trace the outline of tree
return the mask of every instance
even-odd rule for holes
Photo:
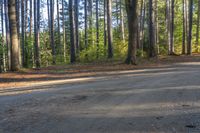
[[[20,69],[19,58],[19,48],[18,39],[17,28],[16,13],[16,8],[15,4],[16,6],[15,0],[8,0],[8,10],[9,18],[10,30],[11,46],[11,70],[14,71],[18,71]]]
[[[75,48],[75,31],[74,26],[75,28],[74,17],[74,7],[73,9],[74,6],[72,0],[69,0],[69,13],[70,27],[70,62],[73,63],[76,61]]]
[[[104,51],[106,51],[107,41],[107,12],[106,14],[107,10],[106,11],[107,4],[107,0],[104,0]]]
[[[53,60],[52,61],[53,64],[56,64],[56,51],[55,47],[54,32],[54,0],[50,0],[50,39],[52,51]]]
[[[88,5],[89,19],[89,25],[90,37],[89,42],[90,44],[94,45],[93,34],[93,0],[88,0]]]
[[[88,21],[87,17],[88,19],[87,12],[87,5],[88,1],[87,3],[88,0],[85,0],[84,5],[84,14],[85,18],[84,16],[85,21],[84,19],[85,27],[84,26],[85,31],[85,39],[84,37],[85,41],[85,46],[87,49],[88,45]]]
[[[170,53],[169,51],[170,55],[173,55],[174,53],[174,0],[171,0],[171,13],[170,17],[171,15],[170,22]]]
[[[187,50],[187,54],[190,55],[192,54],[192,30],[193,16],[193,0],[190,0],[189,3],[189,16],[188,14],[189,18],[189,24],[188,35]]]
[[[183,16],[182,20],[183,18],[183,27],[182,40],[182,54],[185,54],[185,42],[186,38],[187,24],[186,25],[187,17],[186,13],[187,15],[186,10],[186,0],[182,0],[182,5],[183,13],[182,17]]]
[[[138,4],[138,0],[126,0],[125,2],[127,14],[128,20],[128,33],[129,31],[128,40],[128,52],[127,57],[125,62],[128,64],[134,64],[135,66],[136,62],[136,54],[137,38],[137,26],[138,18],[137,14]]]
[[[35,42],[34,47],[35,45],[35,53],[34,51],[35,55],[35,60],[36,68],[40,68],[40,64],[41,66],[40,61],[40,40],[39,36],[40,26],[40,0],[34,0],[34,32],[35,36],[34,40]]]
[[[76,47],[76,51],[78,54],[79,48],[79,0],[75,0],[75,35],[76,43],[75,41]]]
[[[63,29],[63,52],[64,62],[66,62],[66,40],[65,37],[66,39],[65,33],[66,35],[65,28],[65,21],[64,8],[64,0],[62,0],[62,15]]]
[[[9,23],[7,23],[8,21],[8,13],[9,15],[8,10],[8,1],[6,0],[4,0],[4,4],[5,16],[5,20],[6,24],[5,22],[6,32],[6,45],[7,51],[8,65],[8,69],[11,70],[11,41],[10,43],[11,39],[10,41],[11,37],[10,39]],[[18,44],[19,46],[19,43]]]
[[[108,38],[108,58],[112,58],[113,56],[113,50],[112,45],[113,41],[112,30],[112,0],[107,0],[107,24]]]
[[[198,5],[197,18],[197,23],[196,36],[196,48],[199,44],[199,31],[200,17],[200,0],[198,0]]]
[[[21,0],[21,39],[22,53],[22,62],[23,68],[26,64],[25,63],[25,28],[24,19],[25,21],[24,16],[24,0]]]
[[[60,53],[61,50],[61,40],[60,27],[60,14],[59,9],[60,11],[59,4],[59,0],[57,0],[57,20],[58,32],[57,30],[58,34],[58,41],[59,55],[61,52]]]
[[[124,44],[125,40],[124,26],[124,15],[122,6],[123,4],[122,0],[120,0],[120,26],[121,38]]]
[[[2,66],[4,68],[1,69],[0,67],[1,70],[0,71],[4,71],[5,73],[6,69],[6,58],[5,49],[4,34],[4,17],[3,6],[3,2],[2,0],[0,8],[1,14],[1,20],[2,34],[1,32],[2,36],[1,35],[2,39],[2,43],[1,41],[2,45],[2,62],[1,60]]]
[[[154,10],[153,5],[153,0],[149,0],[149,57],[155,57],[157,56],[156,51],[155,44],[156,44],[155,40],[156,42],[155,38],[156,40],[155,33],[155,27],[154,16],[155,14],[153,12],[153,8]]]
[[[98,2],[100,1],[96,0],[96,38],[97,52],[97,59],[99,56],[99,3]]]

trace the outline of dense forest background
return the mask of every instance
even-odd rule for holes
[[[21,68],[38,68],[58,64],[66,64],[78,62],[89,62],[105,60],[123,60],[128,64],[137,64],[137,58],[154,58],[160,55],[176,55],[185,54],[189,55],[200,51],[199,40],[200,0],[117,0],[1,0],[0,3],[0,63],[0,71],[3,72],[11,70],[15,71]]]

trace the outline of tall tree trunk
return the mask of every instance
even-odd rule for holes
[[[190,55],[192,54],[192,30],[193,16],[193,0],[190,0],[189,3],[189,16],[188,14],[189,18],[189,27],[188,36],[188,40],[187,45],[188,43],[187,48],[187,54]]]
[[[57,0],[57,18],[58,32],[58,42],[59,54],[61,54],[61,40],[60,27],[60,10],[59,12],[60,9],[59,4],[59,0]],[[60,57],[61,57],[61,56],[60,55]]]
[[[125,1],[128,20],[128,29],[129,33],[128,40],[128,52],[126,60],[127,65],[128,64],[136,64],[136,54],[137,38],[137,27],[138,19],[137,12],[138,4],[138,0],[127,0]]]
[[[1,3],[0,9],[1,7],[1,20],[2,34],[2,48],[3,46],[2,53],[2,60],[3,66],[2,64],[3,68],[3,69],[1,70],[5,72],[6,70],[6,60],[5,47],[4,36],[5,38],[4,33],[4,19],[3,15],[4,17],[3,6],[3,0]]]
[[[173,55],[174,53],[174,0],[171,0],[171,15],[170,15],[171,17],[170,21],[171,19],[170,26],[170,46],[171,44],[170,49],[170,55]]]
[[[108,0],[104,0],[104,55],[106,55],[107,39],[107,11],[106,6],[107,8],[107,2],[106,1]]]
[[[97,58],[99,58],[99,3],[98,2],[100,1],[96,0],[96,38],[97,52]]]
[[[75,0],[75,32],[76,46],[76,51],[78,54],[79,50],[79,0]]]
[[[187,29],[186,20],[187,22],[186,13],[187,15],[186,8],[186,0],[182,0],[182,3],[183,7],[182,5],[183,13],[183,28],[182,41],[182,54],[185,54],[185,47],[186,33]]]
[[[112,0],[107,0],[107,23],[108,37],[108,58],[112,58],[113,56],[113,47],[112,49],[113,45],[112,47],[113,40],[112,31]]]
[[[120,0],[120,26],[121,38],[123,42],[124,43],[125,43],[125,39],[124,26],[124,15],[122,6],[123,4],[123,0]]]
[[[7,51],[8,65],[8,69],[11,70],[11,44],[10,40],[11,42],[10,38],[9,23],[5,23],[6,29],[6,43]],[[6,0],[4,0],[4,4],[5,16],[5,22],[8,22],[8,1]]]
[[[50,0],[50,36],[51,40],[50,38],[51,43],[52,53],[53,60],[52,61],[53,64],[56,64],[56,51],[55,47],[54,34],[54,0]]]
[[[69,14],[70,28],[70,62],[73,63],[76,61],[75,48],[75,30],[74,27],[75,29],[74,16],[74,11],[73,7],[74,7],[72,0],[69,0]]]
[[[18,71],[20,69],[19,58],[19,53],[18,53],[19,51],[17,30],[16,12],[15,0],[8,0],[8,6],[9,18],[10,30],[11,38],[10,36],[11,40],[11,70],[14,71]]]
[[[197,23],[196,36],[196,48],[199,44],[199,31],[200,17],[200,0],[198,0],[198,6],[197,19]]]
[[[24,19],[25,21],[24,16],[24,0],[21,0],[21,40],[22,54],[22,65],[24,68],[25,64],[25,26]]]
[[[29,24],[30,22],[29,27],[29,31],[30,29],[29,35],[29,37],[32,41],[32,29],[33,25],[32,27],[33,23],[32,20],[33,22],[33,16],[32,18],[33,14],[32,15],[33,11],[33,2],[34,1],[30,0],[29,3],[30,8],[29,6],[30,10],[30,20]],[[33,68],[34,62],[34,46],[31,40],[31,54],[32,64],[31,64]]]
[[[149,57],[155,57],[157,56],[156,52],[155,43],[155,28],[154,15],[155,15],[153,11],[154,10],[153,5],[153,0],[149,0]]]
[[[88,4],[89,10],[89,24],[90,34],[90,38],[89,43],[91,43],[93,47],[94,43],[93,36],[93,0],[89,0]]]
[[[118,15],[119,8],[118,10],[119,6],[118,4],[119,4],[118,0],[115,0],[116,12],[116,17],[117,27],[119,24],[119,13]]]
[[[22,59],[21,50],[21,46],[20,42],[21,44],[20,31],[20,0],[16,0],[16,15],[17,27],[18,37],[19,51],[19,56],[20,66],[22,66]]]
[[[30,0],[29,7],[30,5],[30,23],[29,21],[30,25],[29,28],[30,30],[29,35],[30,39],[32,35],[32,9],[33,11],[32,6],[32,0]]]
[[[65,33],[66,35],[65,30],[65,21],[64,8],[64,0],[62,0],[62,15],[63,29],[63,52],[64,62],[66,62],[66,42],[65,37],[66,39]]]
[[[29,55],[28,57],[29,50],[28,52],[29,48],[28,50],[28,39],[27,41],[28,37],[27,35],[28,25],[28,20],[29,22],[28,17],[28,0],[25,0],[25,21],[24,19],[25,23],[25,30],[24,28],[25,34],[24,32],[25,39],[24,37],[25,41],[24,39],[25,43],[25,54],[24,52],[25,58],[24,56],[25,60],[25,65],[23,66],[28,67],[29,57],[28,59]]]
[[[154,11],[154,15],[155,13],[154,17],[155,21],[154,19],[155,23],[155,42],[157,49],[157,53],[159,54],[160,53],[159,48],[159,29],[158,25],[159,27],[158,18],[158,0],[154,0],[154,6],[155,4]]]
[[[140,43],[139,46],[141,47],[139,47],[142,52],[142,57],[143,55],[143,48],[144,34],[144,28],[145,22],[146,8],[145,2],[146,1],[142,0],[141,4],[140,15],[140,30],[139,43]]]
[[[34,28],[35,40],[34,38],[35,42],[35,46],[34,44],[35,48],[35,60],[36,68],[40,68],[40,51],[39,36],[40,20],[40,0],[34,0]]]
[[[84,13],[85,19],[84,24],[85,22],[85,46],[87,49],[88,45],[88,21],[87,17],[88,19],[87,12],[87,1],[89,0],[85,0],[84,7]]]

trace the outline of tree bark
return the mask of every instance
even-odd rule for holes
[[[186,14],[186,2],[185,1],[187,0],[182,0],[183,7],[182,5],[183,13],[183,27],[182,40],[182,54],[185,54],[185,46],[186,34],[187,29],[186,25],[187,27],[186,22],[187,21]]]
[[[19,58],[19,48],[17,30],[16,12],[15,0],[8,0],[8,5],[9,21],[10,26],[11,44],[11,70],[14,71],[18,71],[20,69]]]
[[[193,0],[190,0],[189,3],[189,16],[188,14],[189,18],[189,27],[188,36],[188,40],[187,45],[188,43],[187,48],[187,54],[190,55],[192,54],[192,30],[193,16]]]
[[[113,41],[112,30],[112,0],[107,0],[107,23],[108,37],[108,58],[112,58],[113,56],[113,45],[112,47],[113,43],[112,45]]]
[[[38,0],[34,0],[34,31],[35,37],[34,41],[35,39],[35,45],[34,43],[35,49],[35,60],[36,68],[40,68],[40,46],[39,41],[40,43],[39,39],[39,35],[40,21],[40,1]]]
[[[154,16],[155,14],[153,12],[154,8],[153,7],[153,0],[149,0],[149,56],[150,58],[152,57],[156,57],[157,55],[156,53],[155,40],[156,42],[155,37],[155,27]]]
[[[60,11],[59,4],[59,0],[57,0],[57,18],[58,32],[58,45],[59,51],[58,49],[59,53],[60,54],[61,54],[61,40],[60,27],[60,13],[59,9]],[[62,56],[60,56],[60,57],[61,57]]]
[[[54,0],[50,0],[50,39],[52,51],[52,58],[53,56],[52,64],[56,64],[56,51],[55,47],[54,32]]]
[[[138,4],[138,0],[127,0],[125,1],[128,20],[128,29],[129,33],[128,40],[128,52],[127,57],[125,62],[128,64],[131,64],[136,65],[136,55],[137,39],[137,29],[138,17],[137,12]]]
[[[97,52],[97,60],[99,57],[99,2],[100,1],[96,0],[96,38]]]
[[[87,49],[88,45],[88,22],[87,9],[87,0],[85,0],[84,7],[84,13],[85,19],[84,24],[85,22],[85,46]]]
[[[75,32],[76,46],[76,53],[79,53],[79,0],[75,0]]]
[[[199,31],[200,17],[200,0],[198,0],[198,5],[197,18],[197,23],[196,36],[196,48],[199,44]]]
[[[120,0],[120,29],[122,42],[125,43],[125,39],[124,26],[124,15],[122,6],[123,4],[122,0]]]
[[[107,39],[107,11],[106,6],[107,8],[107,2],[106,1],[108,0],[104,0],[104,55],[106,55]]]
[[[9,28],[9,26],[10,28],[9,23],[5,23],[6,31],[6,43],[7,51],[8,65],[8,70],[11,70],[11,41]],[[4,4],[5,16],[5,22],[8,22],[8,0],[4,0]],[[18,44],[19,46],[19,43]]]
[[[75,48],[75,30],[74,27],[75,29],[74,16],[74,11],[73,7],[74,7],[72,0],[69,0],[69,14],[70,28],[70,62],[73,63],[76,61]]]
[[[64,62],[66,62],[66,42],[65,37],[66,39],[65,33],[66,35],[65,30],[65,21],[64,8],[64,0],[62,0],[62,15],[63,29],[63,52]]]

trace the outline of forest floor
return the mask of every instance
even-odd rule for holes
[[[135,70],[160,67],[165,67],[170,65],[174,63],[183,62],[195,62],[200,61],[200,55],[194,55],[192,56],[165,56],[154,59],[146,60],[148,59],[140,59],[138,65],[134,66],[135,65],[127,65],[122,62],[118,61],[104,62],[102,62],[83,64],[63,65],[51,66],[39,69],[24,69],[19,72],[9,72],[1,74],[0,75],[0,88],[21,87],[26,87],[36,85],[43,85],[50,83],[50,82],[54,84],[58,83],[59,84],[66,81],[71,82],[75,81],[73,79],[90,77],[111,75],[116,75],[119,73],[116,71],[131,70]]]
[[[66,66],[52,66],[47,68],[43,68],[39,70],[25,70],[15,73],[8,73],[0,74],[0,133],[91,133],[182,133],[200,133],[200,55],[193,56],[184,56],[162,57],[158,59],[153,59],[149,61],[143,60],[138,66],[125,65],[119,62],[89,64],[81,65],[78,64]]]

